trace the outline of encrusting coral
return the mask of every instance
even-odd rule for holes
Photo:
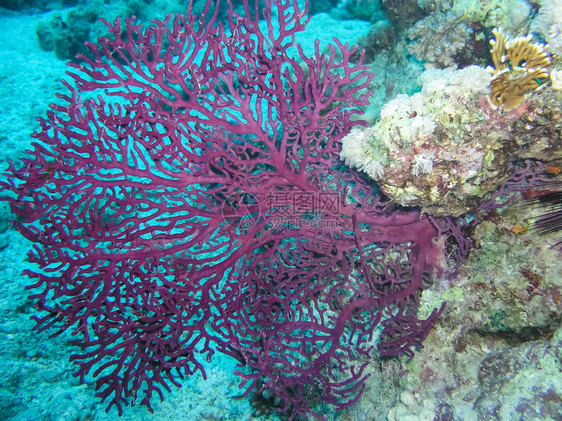
[[[500,26],[506,28],[507,32],[511,34],[518,35],[524,32],[528,24],[533,9],[527,0],[455,0],[454,2],[450,0],[418,0],[418,5],[426,12],[432,15],[449,15],[449,19],[454,19],[457,23],[461,22],[470,26],[474,24],[478,27],[492,28],[496,26]]]
[[[550,65],[551,61],[544,45],[530,42],[533,36],[520,37],[508,41],[500,27],[492,31],[496,38],[490,42],[492,46],[491,54],[494,66],[486,68],[493,74],[491,82],[491,100],[493,104],[506,110],[515,109],[524,99],[526,93],[537,88],[541,83],[549,78]]]
[[[558,90],[562,90],[562,70],[559,70],[551,69],[550,74],[550,78],[552,89]]]
[[[551,53],[560,56],[562,55],[562,0],[542,0],[538,15],[534,19],[531,25],[531,30],[542,34],[545,40],[549,45],[549,49]]]
[[[415,55],[418,60],[426,61],[426,67],[430,68],[435,67],[449,67],[455,65],[454,57],[464,48],[467,42],[472,36],[472,29],[466,24],[458,20],[452,12],[445,14],[439,14],[431,15],[417,22],[415,26],[411,27],[408,32],[409,39],[413,41],[408,47],[409,53]]]
[[[429,69],[420,76],[421,91],[410,96],[401,94],[382,107],[380,120],[369,129],[356,128],[342,139],[341,159],[348,165],[358,168],[377,181],[382,191],[393,200],[404,206],[418,206],[431,215],[461,215],[474,209],[491,193],[500,187],[510,172],[511,163],[519,159],[550,160],[562,156],[562,143],[560,137],[562,121],[560,110],[562,94],[554,82],[548,83],[550,72],[550,58],[544,45],[531,43],[531,36],[507,40],[502,31],[495,28],[496,39],[492,42],[493,70],[474,65],[456,71]],[[534,89],[541,86],[545,89]]]
[[[411,42],[408,46],[409,53],[414,55],[418,60],[426,62],[426,68],[463,67],[473,64],[481,64],[488,59],[485,40],[490,29],[496,26],[505,28],[506,32],[513,36],[521,35],[527,32],[532,12],[532,6],[525,0],[489,0],[485,1],[473,0],[438,0],[434,1],[418,0],[418,5],[428,14],[408,30],[407,34]]]
[[[458,215],[467,211],[467,196],[478,196],[495,188],[487,185],[488,180],[505,177],[505,170],[500,171],[491,164],[494,158],[501,159],[494,151],[501,150],[501,139],[508,136],[502,131],[497,131],[487,118],[486,108],[491,111],[486,98],[489,94],[490,73],[478,66],[471,66],[457,71],[432,69],[425,72],[418,78],[423,90],[411,96],[402,94],[387,103],[381,111],[381,118],[372,128],[352,130],[343,140],[341,157],[345,163],[366,172],[379,183],[381,189],[395,201],[405,206],[422,206],[424,211],[441,215],[448,214]],[[472,186],[465,180],[477,180]],[[458,198],[456,190],[462,190]]]

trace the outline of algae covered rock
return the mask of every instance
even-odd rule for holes
[[[560,109],[561,93],[548,86],[542,86],[528,95],[521,105],[507,112],[496,108],[489,102],[491,74],[480,66],[470,66],[460,70],[428,70],[420,76],[421,91],[411,96],[399,95],[382,107],[380,120],[370,128],[353,130],[343,139],[341,158],[347,164],[368,173],[391,199],[405,206],[418,206],[431,215],[461,215],[477,207],[492,192],[496,191],[504,182],[510,173],[510,163],[521,158],[549,160],[562,156],[562,143],[560,139],[561,114]]]

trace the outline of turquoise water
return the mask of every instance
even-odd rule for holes
[[[311,21],[296,37],[306,55],[325,51],[332,38],[364,50],[372,94],[362,117],[374,135],[349,153],[349,165],[374,178],[390,196],[396,179],[405,182],[395,200],[407,205],[438,185],[443,197],[459,199],[417,203],[425,211],[458,217],[472,243],[470,253],[460,267],[454,256],[460,246],[451,243],[450,236],[438,235],[425,247],[434,272],[424,277],[428,284],[415,292],[417,318],[425,320],[446,301],[445,309],[421,347],[413,348],[415,356],[380,357],[376,352],[359,358],[366,374],[365,389],[356,402],[338,412],[321,393],[310,393],[308,405],[319,416],[331,420],[562,420],[561,350],[562,272],[559,229],[544,236],[533,225],[533,219],[549,210],[522,198],[561,188],[557,170],[561,159],[559,78],[562,28],[560,2],[529,3],[523,0],[491,2],[380,2],[366,1],[317,2],[310,5]],[[39,129],[38,117],[45,117],[50,103],[58,103],[55,93],[65,90],[59,80],[68,79],[66,62],[83,50],[83,42],[105,35],[108,28],[97,19],[135,14],[144,22],[186,9],[182,2],[6,2],[0,4],[0,82],[1,169],[30,156],[31,134]],[[0,204],[0,347],[4,374],[0,390],[0,420],[88,420],[118,419],[117,409],[99,401],[92,372],[81,382],[69,357],[77,352],[71,328],[55,338],[56,328],[35,332],[33,317],[39,316],[25,287],[33,282],[21,272],[38,269],[27,254],[34,244],[14,230],[14,217],[5,201]],[[164,401],[152,397],[153,414],[138,402],[125,408],[121,420],[237,420],[290,418],[291,412],[274,413],[280,406],[267,388],[245,396],[234,358],[217,351],[209,362],[199,357],[207,379],[198,372],[163,391]],[[530,78],[538,86],[498,107],[488,89],[493,72],[483,70],[495,64],[490,49],[495,27],[501,27],[511,40],[534,33],[531,43],[549,45],[549,74]],[[487,180],[505,180],[514,169],[509,163],[527,159],[546,163],[538,171],[539,184],[525,185],[511,195],[511,204],[494,209],[474,210],[500,187]],[[304,219],[282,220],[285,229],[303,228],[315,218],[309,215]],[[445,197],[444,175],[451,169],[461,177]],[[381,328],[376,328],[369,344],[376,348]],[[350,265],[349,278],[360,279],[359,269]],[[463,196],[462,188],[490,186]],[[367,254],[384,245],[379,241],[364,248]],[[477,176],[488,163],[488,178]],[[225,20],[228,11],[223,3],[219,16]],[[287,54],[297,58],[298,50],[292,47]],[[405,240],[398,251],[410,250]],[[1,181],[11,183],[11,177],[4,174]],[[329,230],[330,223],[314,227]],[[358,357],[354,349],[348,359]],[[374,161],[366,164],[367,153]]]

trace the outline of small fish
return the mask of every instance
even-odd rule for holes
[[[551,175],[555,175],[555,176],[559,174],[562,170],[558,167],[552,166],[548,166],[546,169],[547,173]]]
[[[518,225],[517,225],[511,228],[512,233],[513,232],[517,235],[523,234],[524,233],[528,231],[529,230],[525,227]]]

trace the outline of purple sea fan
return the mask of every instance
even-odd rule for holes
[[[10,164],[2,195],[17,216],[16,229],[35,243],[29,256],[39,269],[26,274],[34,279],[32,296],[43,315],[37,318],[39,330],[58,327],[53,336],[72,328],[81,351],[72,357],[82,381],[90,371],[96,378],[97,395],[122,412],[123,405],[139,400],[151,410],[151,395],[178,383],[176,379],[203,370],[199,359],[220,350],[240,360],[240,375],[251,387],[268,388],[276,397],[276,409],[293,415],[312,413],[309,400],[320,398],[341,408],[357,400],[364,386],[364,367],[373,355],[412,354],[413,347],[421,344],[440,312],[436,311],[425,322],[414,317],[418,292],[427,286],[438,252],[432,239],[448,230],[416,212],[397,209],[380,196],[372,182],[339,162],[340,141],[352,125],[351,118],[367,102],[369,77],[364,66],[350,64],[351,49],[335,40],[327,53],[320,53],[318,42],[311,58],[298,47],[297,59],[290,54],[296,32],[302,31],[309,18],[293,1],[271,0],[261,22],[229,12],[227,28],[217,21],[217,7],[209,0],[200,18],[189,12],[143,28],[132,19],[107,25],[111,36],[89,45],[90,53],[71,65],[72,83],[63,82],[69,93],[59,95],[35,136],[38,141],[21,167]],[[373,333],[379,324],[383,326],[379,339]]]

